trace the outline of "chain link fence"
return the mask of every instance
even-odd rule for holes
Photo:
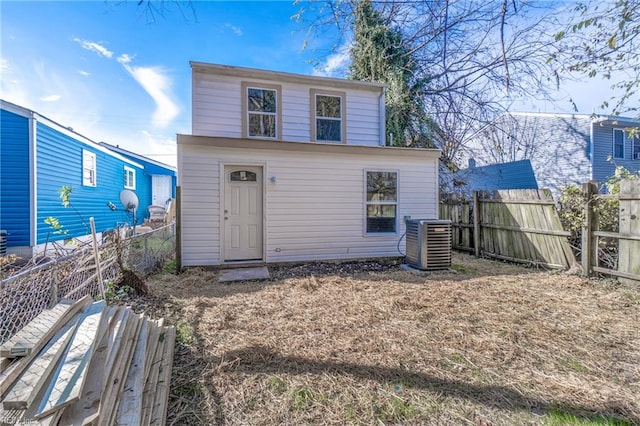
[[[120,232],[114,232],[108,242],[98,245],[98,262],[90,243],[83,245],[71,254],[53,259],[35,266],[30,266],[0,281],[0,344],[10,339],[13,335],[44,310],[51,307],[63,299],[77,300],[88,294],[96,299],[102,297],[103,285],[109,282],[116,283],[121,279],[123,268],[131,270],[140,276],[145,276],[162,268],[175,254],[175,225],[171,224],[153,231],[123,239],[119,238]],[[100,272],[96,266],[99,262]]]

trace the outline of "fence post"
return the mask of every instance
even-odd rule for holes
[[[476,257],[480,257],[480,208],[479,195],[478,191],[473,191],[473,228],[474,252]]]
[[[58,298],[58,288],[59,282],[58,269],[58,265],[56,261],[52,268],[52,282],[50,296],[50,302],[48,308],[51,308],[58,303],[59,299]]]
[[[592,268],[594,261],[593,256],[595,247],[593,246],[594,210],[594,195],[598,193],[596,184],[593,181],[583,184],[583,192],[584,198],[583,211],[584,221],[583,219],[581,249],[582,263],[583,273],[587,276],[591,276],[593,272]],[[597,263],[597,258],[595,260]]]
[[[176,186],[175,226],[176,250],[176,274],[180,274],[182,270],[182,256],[181,233],[182,224],[181,201],[181,186]]]
[[[101,294],[102,298],[106,303],[106,297],[104,287],[104,283],[101,269],[99,253],[97,245],[97,240],[95,224],[94,217],[89,217],[92,236],[93,248],[94,256],[96,264],[97,278],[99,287]]]
[[[640,179],[626,179],[620,182],[619,223],[619,233],[625,236],[640,237]],[[618,278],[621,283],[633,285],[638,284],[640,280],[640,256],[638,253],[640,250],[640,241],[636,241],[625,239],[619,239],[618,264],[618,271],[627,274],[635,275],[636,279],[630,279],[622,277]]]

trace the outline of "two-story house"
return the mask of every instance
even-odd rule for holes
[[[402,238],[405,228],[404,217],[437,218],[439,150],[385,147],[385,88],[382,84],[192,62],[192,135],[178,135],[178,178],[181,188],[180,223],[182,264],[187,266],[261,262],[278,262],[385,257],[399,256],[404,249]]]
[[[632,135],[628,130],[640,127],[640,120],[625,117],[570,114],[532,113],[510,113],[500,115],[498,118],[465,141],[460,161],[463,165],[470,159],[475,159],[478,166],[530,159],[539,188],[549,188],[556,194],[560,188],[570,184],[581,184],[593,179],[603,184],[613,175],[616,167],[621,166],[632,172],[640,172],[640,134]]]

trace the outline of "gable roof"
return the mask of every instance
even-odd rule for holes
[[[172,166],[133,152],[122,148],[116,145],[116,146],[103,142],[99,142],[100,145],[110,150],[118,153],[122,155],[147,164],[145,168],[149,174],[159,174],[176,176],[176,168]]]
[[[572,130],[582,130],[588,134],[591,123],[600,123],[605,124],[618,123],[622,126],[640,126],[640,119],[628,117],[607,115],[585,114],[557,113],[527,112],[505,112],[500,114],[491,122],[481,127],[478,131],[471,135],[468,139],[473,138],[489,128],[494,128],[502,123],[517,122],[529,127],[547,127],[550,129],[559,130],[553,127],[555,123],[567,123],[571,122],[576,123],[576,127]]]
[[[353,80],[291,73],[233,66],[190,61],[191,68],[195,72],[199,72],[211,74],[233,76],[247,78],[260,79],[274,81],[281,81],[311,85],[349,89],[372,90],[378,92],[383,92],[386,85],[381,83],[357,80]]]
[[[2,99],[0,99],[0,106],[2,110],[5,110],[28,119],[33,119],[44,124],[53,129],[90,147],[125,162],[140,168],[144,168],[145,167],[132,159],[124,156],[107,148],[87,137],[73,130],[73,128],[65,126],[34,111]]]

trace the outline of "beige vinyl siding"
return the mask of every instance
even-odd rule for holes
[[[220,229],[220,204],[219,189],[220,179],[217,164],[212,164],[211,158],[200,156],[193,152],[178,149],[178,165],[179,181],[181,185],[182,223],[186,226],[182,226],[182,253],[183,259],[189,259],[184,264],[185,266],[196,265],[210,265],[218,263],[211,261],[220,257]]]
[[[347,93],[347,144],[371,146],[379,146],[381,142],[380,131],[380,122],[381,118],[379,110],[379,97],[375,93],[369,92],[363,92],[359,93]]]
[[[194,71],[193,79],[192,120],[192,135],[238,138],[242,137],[242,112],[241,101],[242,94],[241,83],[245,81],[257,86],[264,84],[277,84],[282,86],[282,105],[277,105],[281,110],[282,118],[281,141],[306,142],[311,140],[311,124],[310,119],[311,103],[309,88],[335,91],[333,87],[323,87],[317,84],[311,86],[299,83],[213,74]],[[347,144],[373,146],[378,146],[380,142],[380,123],[379,99],[380,93],[370,89],[366,90],[346,89],[347,101]]]
[[[217,201],[222,196],[220,188],[220,169],[223,164],[262,164],[264,168],[264,209],[265,261],[272,262],[400,256],[396,247],[405,229],[403,217],[409,215],[415,218],[437,218],[437,155],[395,156],[393,151],[385,151],[385,155],[360,153],[338,155],[334,152],[302,152],[298,150],[238,149],[227,147],[183,144],[179,142],[179,167],[183,198],[182,203],[182,257],[185,266],[216,265],[221,263],[220,214],[221,208]],[[364,200],[365,170],[394,170],[398,172],[398,233],[391,235],[365,235],[365,204]],[[270,180],[275,175],[276,183]],[[404,251],[404,239],[401,246]]]

